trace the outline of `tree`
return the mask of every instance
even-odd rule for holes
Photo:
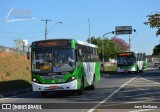
[[[122,39],[114,37],[114,38],[111,39],[115,42],[116,42],[116,44],[119,50],[119,52],[122,52],[129,51],[129,44],[128,44]]]
[[[115,59],[117,55],[117,53],[125,51],[126,51],[130,48],[129,47],[127,43],[126,44],[124,40],[117,38],[111,39],[111,40],[107,38],[106,38],[103,40],[104,44],[104,60],[107,61],[109,60],[109,58]],[[100,37],[95,38],[97,37],[91,37],[91,41],[93,45],[94,44],[98,46],[98,51],[99,57],[102,61],[102,38]],[[90,38],[89,39],[88,37],[87,42],[90,42]]]
[[[157,36],[160,35],[160,13],[157,13],[149,15],[145,16],[148,17],[148,21],[143,23],[146,25],[150,25],[150,28],[156,28],[157,30],[156,34]]]
[[[93,45],[94,44],[98,46],[98,50],[99,58],[102,59],[102,42],[101,37],[96,37],[98,38],[94,37],[91,37],[91,40],[89,37],[87,40],[87,42],[90,42],[90,39]]]
[[[156,45],[153,50],[153,55],[160,55],[160,44],[158,45]]]

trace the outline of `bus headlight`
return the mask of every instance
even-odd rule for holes
[[[37,81],[34,77],[32,81],[34,82],[38,82]]]
[[[33,78],[32,81],[37,83],[41,83],[35,78]]]
[[[72,76],[71,79],[74,80],[76,79],[76,76]]]
[[[72,81],[76,79],[76,76],[72,76],[68,81],[68,82]]]

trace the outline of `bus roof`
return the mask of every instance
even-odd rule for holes
[[[40,42],[47,41],[60,40],[71,40],[73,39],[63,38],[58,38],[60,39],[57,38],[55,39],[51,39],[41,40],[33,41],[36,42]]]
[[[87,43],[89,42],[85,42],[78,40],[77,39],[77,43],[83,45],[93,47],[98,48],[98,46],[93,44]]]
[[[132,54],[146,54],[143,52],[135,52],[131,51],[127,51],[125,52],[121,52],[116,55],[125,54],[129,54],[127,55]]]
[[[84,42],[79,40],[73,39],[69,38],[71,39],[67,38],[60,38],[58,39],[57,37],[56,39],[52,39],[42,40],[35,41],[32,43],[37,42],[49,41],[56,40],[73,40],[77,42],[79,44],[91,47],[98,48],[98,46],[93,44],[87,43],[89,42]]]

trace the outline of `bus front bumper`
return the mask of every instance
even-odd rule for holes
[[[32,83],[33,92],[34,91],[51,91],[66,90],[76,90],[77,88],[77,80],[76,79],[72,81],[67,83],[59,84],[40,84],[33,82]]]
[[[118,72],[135,72],[136,71],[135,67],[130,67],[132,68],[118,68]]]

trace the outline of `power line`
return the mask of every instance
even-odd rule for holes
[[[38,39],[40,37],[42,37],[42,33],[44,32],[33,32],[27,33],[15,32],[1,31],[0,32],[0,38],[4,38],[5,39],[10,38],[14,39],[12,38],[22,38],[31,39],[35,39],[33,38]]]
[[[93,29],[95,30],[93,31],[99,33],[99,35],[103,34],[104,33],[103,30],[99,29],[99,27],[97,27],[91,20],[90,23],[91,24]]]
[[[55,25],[60,23],[60,24],[64,23],[60,21],[61,22],[58,22],[54,23],[50,29],[49,29],[48,33],[52,30]]]
[[[32,38],[38,37],[42,37],[42,33],[44,32],[39,33],[41,32],[35,32],[27,33],[13,32],[0,31],[0,37],[3,38],[29,38],[34,37]]]
[[[5,33],[18,34],[16,33],[21,34],[28,34],[35,33],[33,34],[38,33],[44,33],[42,31],[32,32],[12,32],[4,31],[0,30],[0,33]]]
[[[47,25],[48,21],[51,21],[51,18],[50,20],[46,19],[45,20],[41,20],[41,21],[45,21],[45,41],[47,38],[47,33],[48,35],[47,29]]]
[[[81,24],[82,26],[82,22],[84,24],[85,23],[86,25],[86,20],[81,20],[83,21],[80,21],[76,23],[75,23],[65,26],[62,28],[60,29],[67,29],[80,26]]]

